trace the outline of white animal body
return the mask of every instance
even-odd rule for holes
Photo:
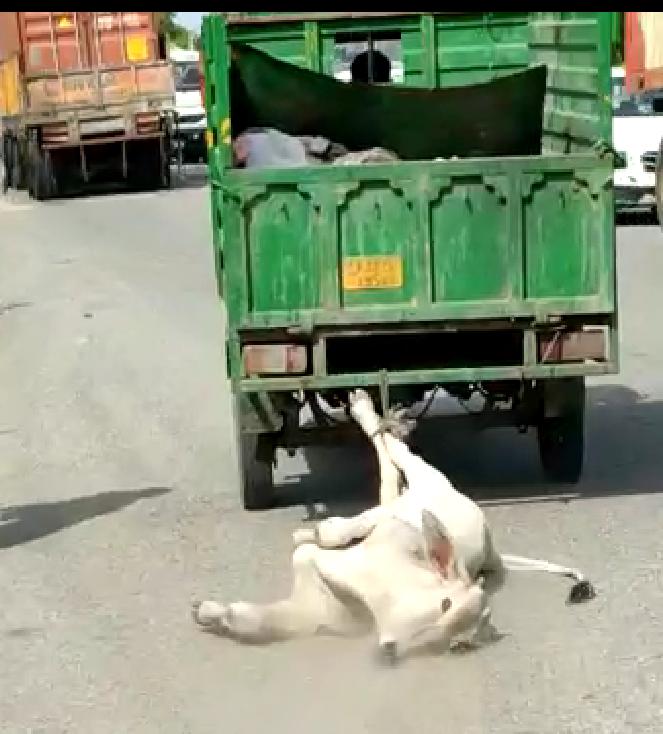
[[[442,473],[413,453],[405,443],[384,429],[370,398],[362,389],[351,394],[351,414],[374,445],[380,466],[380,505],[349,518],[329,517],[312,528],[294,532],[293,585],[290,597],[270,604],[195,602],[192,617],[204,628],[243,641],[265,641],[325,633],[354,634],[372,622],[377,630],[379,649],[384,659],[392,662],[412,648],[433,643],[445,650],[455,639],[476,644],[494,637],[488,598],[502,586],[507,571],[539,571],[571,577],[576,582],[569,596],[569,602],[583,601],[594,596],[593,588],[580,571],[535,559],[497,553],[484,513],[476,503],[456,489]]]

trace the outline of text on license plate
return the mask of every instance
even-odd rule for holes
[[[348,257],[343,259],[342,274],[342,286],[344,290],[357,290],[383,288],[400,288],[403,284],[403,277],[402,258],[398,256],[367,256],[365,257]]]

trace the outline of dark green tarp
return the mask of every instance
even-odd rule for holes
[[[538,66],[485,83],[453,88],[428,89],[386,85],[348,84],[276,59],[247,45],[232,44],[231,101],[232,127],[235,135],[250,127],[271,127],[293,135],[321,135],[354,151],[379,146],[392,150],[402,159],[429,159],[437,157],[484,157],[538,155],[541,151],[543,106],[546,81],[546,66]]]

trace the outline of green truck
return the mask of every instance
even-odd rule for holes
[[[229,13],[206,17],[202,34],[214,243],[219,292],[225,302],[227,367],[232,393],[245,509],[267,509],[274,501],[273,469],[277,447],[291,450],[351,434],[352,425],[342,420],[349,390],[363,385],[386,410],[427,402],[436,387],[463,401],[479,394],[483,406],[477,418],[486,424],[536,429],[544,472],[553,481],[576,483],[582,472],[586,377],[618,371],[617,306],[611,124],[611,14],[599,12],[345,13]],[[291,135],[323,135],[353,150],[377,145],[395,152],[399,160],[361,165],[311,165],[277,168],[236,168],[233,163],[233,140],[250,128],[272,128]],[[343,83],[343,63],[361,49],[387,49],[401,73],[389,84]]]

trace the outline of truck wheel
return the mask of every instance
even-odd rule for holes
[[[274,448],[269,436],[264,434],[258,434],[240,433],[239,445],[240,475],[243,508],[247,510],[265,510],[273,506],[274,500],[274,492],[272,466]]]
[[[24,188],[23,169],[21,155],[21,149],[18,140],[12,140],[12,154],[11,161],[12,163],[10,171],[11,175],[11,187],[17,191]]]
[[[584,412],[585,399],[584,380],[580,378],[565,380],[563,399],[558,403],[559,409],[554,415],[546,416],[547,398],[544,391],[537,431],[539,451],[543,468],[548,479],[555,482],[574,484],[578,482],[582,473],[584,453]]]
[[[33,144],[31,148],[29,164],[30,168],[29,173],[29,191],[31,196],[39,201],[43,201],[47,200],[53,196],[55,192],[55,184],[53,176],[53,168],[51,154],[47,151],[43,151]]]
[[[12,177],[13,160],[12,159],[12,139],[7,135],[3,135],[2,140],[2,156],[3,172],[2,193],[6,194],[9,188],[13,188]]]

